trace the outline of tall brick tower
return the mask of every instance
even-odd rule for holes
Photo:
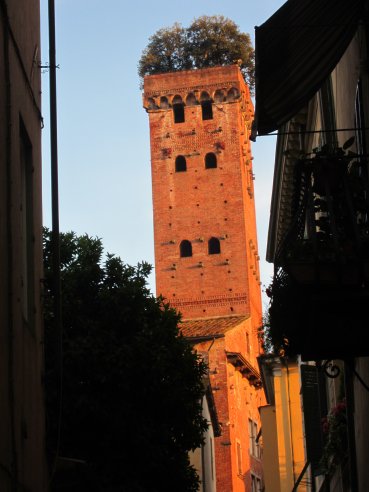
[[[263,403],[256,358],[259,354],[257,330],[261,322],[261,299],[253,184],[252,158],[249,138],[253,116],[253,107],[247,86],[237,65],[161,74],[144,77],[144,106],[149,115],[150,129],[155,250],[156,290],[183,314],[182,331],[208,360],[217,411],[223,430],[215,445],[216,457],[217,492],[244,491],[263,482],[259,452],[255,438],[259,424],[258,405]],[[248,449],[253,438],[256,448]]]

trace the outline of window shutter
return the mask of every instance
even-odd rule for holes
[[[319,463],[322,455],[323,445],[323,440],[321,420],[323,415],[322,411],[325,406],[325,402],[321,402],[323,394],[322,387],[319,383],[319,374],[316,366],[305,365],[301,365],[302,394],[304,418],[305,433],[307,456],[311,464],[312,470],[314,475],[319,474]]]

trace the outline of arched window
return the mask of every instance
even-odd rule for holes
[[[228,91],[227,96],[227,101],[234,101],[240,97],[240,95],[238,89],[234,87],[233,87]]]
[[[192,247],[191,242],[187,240],[183,240],[180,244],[180,256],[183,257],[191,257],[192,255]]]
[[[202,109],[202,119],[205,120],[213,119],[212,102],[210,97],[208,93],[204,91],[201,94],[200,100]]]
[[[163,109],[168,109],[169,107],[169,103],[167,97],[163,96],[160,99],[160,108]]]
[[[180,155],[176,157],[175,164],[175,171],[178,172],[183,172],[187,170],[186,161],[185,157],[181,155]]]
[[[174,122],[177,123],[181,123],[185,121],[184,106],[181,96],[177,95],[173,98],[173,99],[172,103],[174,116]]]
[[[220,254],[220,242],[218,238],[214,237],[213,237],[209,239],[208,244],[208,254]]]
[[[188,94],[186,98],[186,105],[189,106],[193,106],[197,104],[197,102],[195,94],[191,92],[191,93]]]
[[[221,90],[219,89],[215,91],[214,98],[215,103],[222,103],[225,99],[224,92]]]
[[[205,167],[206,169],[215,168],[217,167],[217,159],[215,154],[213,153],[207,153],[205,157]]]

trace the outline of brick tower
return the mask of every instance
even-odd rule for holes
[[[161,294],[183,314],[182,332],[208,360],[215,402],[223,433],[215,442],[217,486],[217,492],[244,491],[262,482],[259,449],[255,439],[259,421],[258,406],[263,403],[256,358],[259,354],[257,330],[261,322],[261,299],[253,185],[252,157],[249,137],[254,108],[238,65],[220,67],[147,76],[144,81],[144,106],[149,114],[153,197],[156,285],[157,295]],[[256,446],[249,450],[253,438]]]

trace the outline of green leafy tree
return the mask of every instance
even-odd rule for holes
[[[178,22],[173,27],[160,29],[151,37],[148,45],[142,54],[138,68],[139,75],[142,80],[145,75],[190,69],[196,69],[238,63],[242,73],[251,90],[254,86],[254,51],[249,34],[240,32],[239,28],[232,20],[220,15],[215,16],[203,16],[195,19],[188,28],[183,28]]]
[[[179,315],[165,303],[151,294],[147,286],[147,277],[152,267],[145,262],[135,267],[124,264],[119,257],[108,255],[103,262],[103,246],[100,239],[68,233],[60,235],[63,324],[63,365],[61,414],[58,409],[59,383],[57,358],[57,343],[53,321],[53,298],[51,264],[51,233],[44,230],[46,379],[48,442],[50,456],[55,456],[58,445],[58,455],[67,458],[61,462],[79,464],[63,472],[57,470],[52,479],[52,490],[89,491],[163,492],[167,490],[194,491],[198,489],[198,476],[189,463],[188,451],[201,445],[203,432],[208,426],[201,413],[202,379],[206,368],[178,331]]]

